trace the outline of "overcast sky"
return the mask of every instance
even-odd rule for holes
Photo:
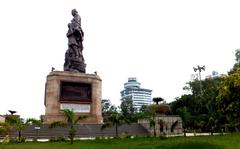
[[[185,92],[182,89],[190,78],[191,74],[194,74],[193,66],[202,65],[206,65],[206,70],[202,76],[210,75],[213,70],[225,74],[230,70],[234,63],[234,51],[240,47],[240,1],[226,0],[109,0],[29,0],[8,0],[0,2],[0,67],[1,71],[0,82],[0,114],[5,114],[9,109],[18,111],[18,113],[24,117],[38,117],[45,112],[44,101],[44,89],[46,77],[54,66],[59,71],[63,71],[64,55],[67,47],[67,25],[72,18],[71,11],[74,7],[77,9],[82,19],[82,28],[85,34],[83,52],[87,66],[86,70],[88,74],[97,71],[102,80],[102,98],[109,99],[115,104],[119,104],[120,92],[123,88],[123,84],[127,81],[128,77],[136,77],[143,88],[153,89],[153,97],[159,96],[170,102]]]

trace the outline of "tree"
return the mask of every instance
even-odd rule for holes
[[[170,103],[171,114],[175,114],[174,115],[178,114],[178,109],[180,108],[187,107],[190,109],[188,110],[190,113],[194,113],[196,108],[198,108],[194,106],[196,106],[196,100],[195,100],[193,95],[190,94],[186,95],[187,94],[183,95],[180,97],[176,98],[176,100]]]
[[[66,121],[58,121],[51,124],[50,127],[51,128],[59,126],[61,127],[65,126],[63,127],[68,126],[69,128],[69,136],[71,144],[73,144],[73,140],[76,134],[76,128],[75,130],[74,125],[78,123],[80,121],[88,117],[84,115],[81,115],[77,117],[76,116],[73,110],[65,109],[64,110],[60,110],[64,113],[65,118],[66,116]]]
[[[240,87],[240,49],[237,49],[235,54],[236,62],[233,67],[228,74],[229,75],[213,76],[205,79],[201,81],[202,89],[202,95],[199,86],[199,81],[195,80],[188,82],[186,87],[183,88],[191,91],[191,94],[181,96],[171,103],[171,110],[172,114],[177,114],[179,109],[186,107],[187,111],[192,115],[188,122],[186,127],[194,129],[200,129],[203,131],[211,131],[212,134],[214,129],[214,131],[220,131],[223,127],[228,126],[233,132],[235,128],[240,129],[240,91],[239,93]]]
[[[7,123],[0,123],[0,134],[4,136],[9,135],[9,133],[10,125]]]
[[[147,111],[147,107],[149,106],[145,105],[142,105],[139,110],[139,112],[145,113]]]
[[[109,99],[102,99],[101,103],[102,107],[102,113],[104,123],[106,120],[107,113],[112,105],[111,104],[111,103]]]
[[[182,118],[182,122],[183,128],[184,136],[186,136],[186,127],[189,120],[191,116],[189,112],[188,112],[186,107],[184,107],[179,109],[178,108],[178,113],[181,118]]]
[[[153,128],[153,135],[156,136],[156,117],[158,105],[152,104],[153,105],[143,106],[142,106],[140,111],[139,114],[138,112],[139,116],[138,118],[140,119],[144,119],[148,121],[149,123],[149,127],[152,128]]]
[[[124,123],[125,123],[125,119],[123,115],[119,112],[118,113],[118,109],[114,106],[111,106],[110,110],[107,113],[107,117],[106,121],[102,126],[101,128],[102,130],[108,127],[112,127],[115,126],[115,136],[118,137],[119,137],[118,128],[120,126]]]
[[[237,49],[235,53],[235,59],[236,61],[233,67],[228,73],[228,75],[226,75],[223,77],[223,81],[221,83],[219,87],[219,93],[217,97],[217,101],[216,101],[218,109],[218,113],[221,113],[221,115],[224,115],[224,122],[225,126],[228,126],[231,131],[234,131],[234,129],[238,128],[239,130],[240,126],[240,118],[239,120],[240,112],[240,91],[239,93],[240,85],[240,49]]]
[[[156,137],[156,116],[157,106],[155,105],[149,105],[148,108],[148,110],[146,114],[147,114],[146,119],[147,117],[150,122],[150,128],[153,128],[154,132],[154,136]]]
[[[221,84],[219,88],[219,93],[217,97],[217,101],[218,111],[222,113],[222,114],[226,116],[226,119],[228,123],[228,126],[231,122],[231,126],[234,125],[239,128],[240,128],[240,91],[240,68],[239,68],[229,75],[224,77],[224,80]]]
[[[219,76],[220,77],[213,76],[215,77],[210,77],[203,80],[202,81],[202,95],[199,88],[199,84],[198,80],[194,80],[187,83],[188,87],[186,87],[190,92],[191,90],[191,94],[187,94],[183,95],[180,97],[176,98],[176,100],[171,103],[170,102],[171,108],[172,115],[173,114],[178,114],[178,109],[181,108],[186,107],[188,112],[192,115],[188,122],[186,127],[193,129],[200,129],[203,131],[209,131],[213,128],[209,127],[208,122],[210,117],[213,117],[217,123],[220,123],[220,121],[216,119],[220,118],[217,113],[216,99],[218,95],[219,91],[218,89],[223,79]]]
[[[189,95],[182,95],[181,97],[177,98],[176,99],[176,100],[171,103],[170,102],[171,110],[171,114],[178,115],[181,110],[179,110],[184,108],[187,111],[192,115],[191,118],[189,118],[187,123],[184,124],[185,128],[189,128],[196,129],[196,126],[198,118],[200,115],[201,114],[197,111],[201,111],[199,109],[199,102],[193,95],[187,94]],[[196,114],[196,118],[195,116]]]
[[[215,121],[213,117],[211,117],[213,116],[209,117],[208,121],[208,125],[209,125],[211,131],[211,135],[213,135],[214,128],[215,124]]]
[[[240,69],[240,49],[236,49],[235,54],[235,59],[236,61],[233,67],[228,74],[230,75],[231,74],[235,72],[235,70],[236,72],[239,67]]]
[[[105,115],[110,108],[111,106],[111,101],[108,99],[102,99],[101,103],[102,107],[102,115]]]
[[[155,97],[154,99],[153,97],[153,102],[155,102],[158,106],[158,103],[164,101],[164,99],[160,97]]]
[[[121,103],[120,108],[121,111],[120,111],[124,118],[126,123],[131,124],[129,123],[137,122],[138,117],[136,111],[137,110],[133,107],[133,103],[132,99],[128,98],[124,99],[123,99]]]
[[[20,116],[14,115],[9,115],[6,119],[6,123],[8,123],[11,127],[17,131],[18,131],[18,142],[22,142],[25,140],[22,137],[22,132],[25,128],[31,124],[35,124],[40,125],[41,123],[41,121],[39,120],[33,119],[35,118],[30,118],[25,121],[24,119],[19,117]]]

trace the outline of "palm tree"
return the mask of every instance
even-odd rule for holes
[[[22,142],[23,141],[22,138],[22,133],[21,135],[22,131],[27,127],[28,124],[26,120],[26,122],[23,121],[25,120],[19,117],[13,117],[16,119],[13,119],[12,124],[13,128],[18,131],[18,142]]]
[[[75,130],[74,125],[78,123],[79,121],[84,119],[88,117],[84,115],[81,115],[77,117],[76,116],[73,110],[65,109],[64,110],[60,110],[64,113],[65,118],[66,116],[66,121],[63,122],[59,121],[55,122],[50,125],[50,129],[51,128],[58,126],[62,126],[60,127],[67,126],[69,127],[69,136],[71,144],[73,144],[73,140],[76,134],[76,128]]]
[[[105,129],[106,127],[110,127],[115,126],[115,136],[118,137],[119,137],[118,132],[118,127],[122,125],[124,122],[125,124],[125,119],[123,115],[122,114],[118,112],[116,107],[112,106],[108,112],[107,113],[106,123],[102,125],[101,130]]]
[[[153,102],[154,102],[158,105],[159,102],[164,101],[164,99],[160,97],[155,97],[154,99],[153,97]]]
[[[8,110],[12,116],[13,115],[18,111],[11,110]]]

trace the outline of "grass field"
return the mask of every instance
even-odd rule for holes
[[[174,137],[163,140],[159,138],[149,138],[119,139],[97,140],[89,140],[75,141],[73,145],[68,142],[33,142],[19,143],[21,144],[15,143],[6,144],[5,149],[240,149],[240,134],[231,134],[233,135],[215,136],[208,136],[186,137]],[[4,145],[0,145],[0,149],[2,149]]]

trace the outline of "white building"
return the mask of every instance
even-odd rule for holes
[[[148,105],[152,103],[152,97],[151,99],[152,90],[148,89],[141,88],[140,85],[141,85],[137,80],[136,78],[128,78],[128,82],[124,83],[124,90],[120,92],[121,94],[121,98],[122,100],[127,99],[132,99],[134,107],[138,112],[142,105]]]

